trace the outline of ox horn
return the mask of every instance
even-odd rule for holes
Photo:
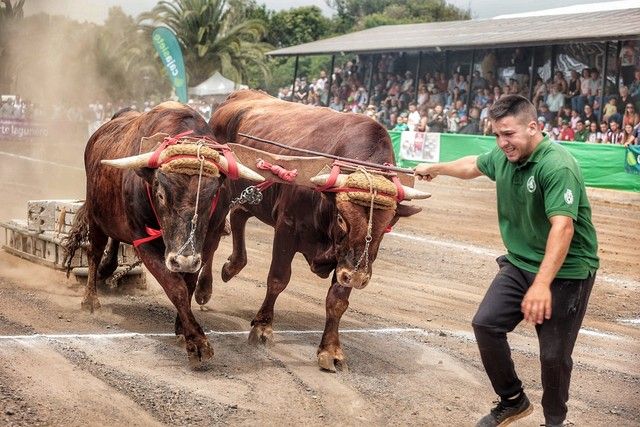
[[[101,160],[101,163],[110,166],[122,169],[133,169],[147,167],[149,161],[153,154],[153,152],[141,154],[139,155],[116,159],[111,159]],[[239,162],[236,162],[238,170],[239,177],[245,178],[253,181],[262,182],[266,179],[265,178]],[[218,163],[223,173],[228,174],[228,161],[222,154],[219,158]]]
[[[403,185],[404,195],[404,200],[419,199],[425,199],[431,197],[431,193],[424,192],[408,186]],[[323,174],[312,177],[311,180],[315,185],[320,186],[325,185],[328,180],[330,176],[329,174]],[[339,174],[333,187],[338,188],[345,187],[346,182],[348,175],[344,174]]]
[[[262,182],[265,181],[265,178],[251,169],[236,160],[236,163],[239,177],[258,182]],[[226,174],[228,173],[228,162],[226,158],[222,155],[220,155],[218,163],[223,172]]]

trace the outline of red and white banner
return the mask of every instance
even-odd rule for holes
[[[411,131],[404,131],[401,135],[400,156],[402,159],[407,160],[436,163],[440,161],[440,133],[427,133]]]

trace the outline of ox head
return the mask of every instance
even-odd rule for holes
[[[221,174],[227,175],[229,170],[228,160],[214,149],[196,144],[177,144],[165,148],[154,156],[155,150],[122,159],[102,160],[103,164],[123,169],[131,169],[146,182],[149,196],[144,195],[144,199],[151,198],[156,217],[162,230],[162,236],[165,246],[165,265],[171,272],[195,273],[201,268],[204,241],[223,178]],[[237,161],[239,177],[261,182],[265,179]]]
[[[349,189],[349,192],[338,192],[336,196],[336,216],[332,225],[332,233],[337,264],[335,272],[337,281],[341,286],[361,289],[367,286],[372,274],[372,264],[376,257],[384,233],[402,217],[407,217],[420,212],[422,208],[402,204],[396,201],[398,191],[393,183],[383,176],[357,172],[350,175],[340,174],[329,191]],[[402,186],[404,193],[404,200],[429,198],[430,194],[416,190],[412,187]],[[312,183],[325,188],[329,178],[329,174],[316,176],[311,179]],[[373,187],[375,194],[370,192]]]

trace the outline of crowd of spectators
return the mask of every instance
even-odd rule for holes
[[[337,111],[365,114],[391,130],[403,130],[488,135],[492,133],[487,113],[493,102],[506,94],[518,94],[529,97],[529,78],[527,65],[519,48],[513,53],[513,72],[508,79],[497,79],[494,73],[495,66],[486,66],[486,57],[481,64],[481,70],[474,70],[473,77],[456,71],[450,75],[437,71],[415,76],[411,70],[397,71],[394,54],[381,55],[370,84],[364,68],[356,59],[334,69],[331,79],[323,69],[316,78],[309,79],[305,76],[297,78],[294,85],[280,89],[277,96],[281,99],[313,105],[323,105]],[[559,70],[547,81],[537,77],[534,84],[532,101],[538,110],[538,125],[553,140],[624,144],[638,144],[640,131],[640,68],[634,68],[633,73],[625,72],[617,94],[605,96],[605,106],[599,105],[603,89],[599,70],[585,67],[582,71],[572,70],[567,75]],[[598,119],[602,107],[602,119]]]

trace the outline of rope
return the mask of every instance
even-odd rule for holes
[[[198,143],[197,151],[196,155],[200,162],[200,169],[198,177],[198,182],[195,205],[195,210],[194,215],[191,221],[191,228],[189,236],[187,240],[177,252],[177,255],[181,255],[186,248],[189,243],[190,245],[192,255],[195,254],[195,232],[197,227],[198,215],[198,210],[201,187],[201,184],[205,160],[205,157],[199,152],[204,144]]]
[[[371,197],[368,222],[367,233],[365,240],[365,247],[361,256],[357,262],[355,266],[354,272],[357,272],[363,259],[365,260],[365,271],[368,270],[368,259],[369,247],[372,240],[372,228],[373,218],[374,204],[377,193],[377,189],[375,189],[373,184],[373,180],[369,173],[366,169],[362,168],[357,168],[363,172],[369,183]]]
[[[256,168],[263,170],[269,170],[272,174],[276,175],[281,179],[288,182],[293,182],[298,174],[298,169],[288,170],[278,165],[274,165],[262,159],[258,159],[256,162]]]

